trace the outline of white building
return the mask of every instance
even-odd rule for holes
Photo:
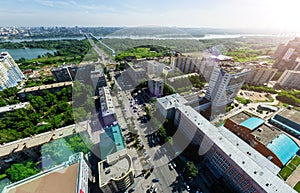
[[[109,125],[114,124],[112,123],[116,121],[115,114],[115,109],[113,103],[112,97],[110,93],[109,87],[103,87],[99,88],[100,106],[101,117],[102,117],[105,124],[105,125]]]
[[[278,85],[284,88],[293,89],[300,89],[300,71],[286,70],[284,72],[277,82]]]
[[[213,71],[211,77],[210,76],[209,86],[206,93],[205,98],[211,101],[212,114],[212,118],[216,115],[223,113],[225,113],[226,107],[227,105],[233,102],[238,92],[242,86],[249,72],[248,70],[240,68],[231,68],[227,69],[218,67],[216,66]]]
[[[20,69],[11,56],[8,52],[2,52],[0,56],[0,91],[4,89],[17,86],[19,82],[21,82],[25,77],[23,73],[22,73]]]

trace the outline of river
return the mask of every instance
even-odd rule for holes
[[[41,56],[47,53],[51,53],[52,54],[56,51],[52,50],[49,50],[37,48],[31,48],[33,49],[28,48],[24,48],[22,49],[0,49],[0,52],[6,51],[4,52],[9,52],[10,54],[14,59],[15,60],[19,60],[17,59],[24,58],[29,60],[32,59],[37,58],[39,54]]]

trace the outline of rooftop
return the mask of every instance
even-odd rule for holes
[[[104,117],[115,113],[114,105],[113,104],[112,97],[110,93],[109,87],[101,87],[100,89],[99,87],[99,92],[101,108],[102,116]]]
[[[294,142],[291,138],[284,134],[281,134],[278,136],[270,142],[267,146],[272,152],[276,154],[276,155],[284,165],[292,158],[295,156],[299,149],[298,145]]]
[[[121,132],[120,126],[118,124],[105,128],[105,132],[101,133],[100,136],[100,148],[101,158],[103,159],[107,158],[110,154],[120,151],[126,148],[124,141],[124,139]]]
[[[159,103],[162,107],[163,105],[164,109],[168,109],[173,108],[182,104],[186,104],[187,102],[187,100],[182,97],[182,96],[177,93],[175,94],[169,95],[161,98],[157,98],[157,103]]]
[[[264,124],[262,125],[256,129],[251,133],[254,137],[255,135],[256,140],[260,142],[265,145],[266,145],[280,134],[283,133],[280,130],[274,127]]]
[[[252,117],[246,120],[241,123],[240,124],[240,125],[245,127],[251,130],[252,131],[263,124],[265,122],[264,120],[257,117]]]
[[[207,120],[190,107],[184,105],[178,108],[193,124],[199,126],[197,127],[222,150],[225,154],[229,155],[232,160],[254,180],[258,183],[263,190],[267,192],[295,192],[292,187],[288,185],[281,179],[276,175],[281,169],[278,167],[238,137],[224,127],[217,128],[214,126]]]
[[[2,107],[0,107],[0,113],[3,113],[16,110],[19,109],[26,108],[29,104],[29,102],[25,102],[23,103],[22,103],[11,105],[6,106]]]
[[[126,149],[123,150],[110,155],[104,160],[98,163],[99,177],[99,181],[100,187],[101,187],[106,184],[111,180],[116,180],[121,178],[132,169],[132,162],[130,157],[127,153]]]
[[[299,124],[300,124],[300,111],[293,109],[286,109],[277,114],[288,119]]]
[[[25,88],[19,91],[18,93],[24,93],[36,91],[41,90],[49,89],[53,88],[57,88],[66,86],[70,86],[74,84],[70,81],[71,82],[65,82],[57,83],[46,85],[39,86],[33,87]]]
[[[237,124],[240,124],[245,121],[249,119],[250,117],[251,119],[251,116],[245,112],[243,110],[243,112],[233,115],[235,116],[230,117],[231,120]]]

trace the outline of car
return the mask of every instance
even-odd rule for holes
[[[176,167],[176,165],[172,160],[171,164],[172,164],[175,169]]]
[[[159,178],[155,178],[151,180],[153,181],[151,182],[159,182]]]
[[[130,193],[135,191],[135,188],[132,188],[127,191]]]
[[[173,170],[174,169],[171,163],[168,164],[170,170]]]

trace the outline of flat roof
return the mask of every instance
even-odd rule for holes
[[[239,124],[240,125],[245,127],[251,130],[251,131],[262,125],[265,121],[264,120],[257,117],[252,117],[248,119]]]
[[[175,94],[169,95],[161,98],[157,98],[157,103],[159,103],[162,107],[163,105],[164,109],[168,109],[173,108],[182,104],[186,104],[187,102],[187,100],[177,93]]]
[[[269,149],[279,158],[283,165],[285,165],[289,160],[295,156],[299,149],[299,147],[291,138],[284,134],[281,134],[278,136],[270,142],[267,146],[268,150]]]
[[[204,133],[210,139],[226,154],[230,156],[230,158],[256,182],[261,188],[267,192],[296,192],[293,188],[289,186],[286,182],[279,178],[277,175],[281,168],[278,167],[254,149],[249,145],[234,134],[224,127],[217,128],[213,125],[196,111],[191,107],[182,105],[178,108],[184,116],[185,116]]]
[[[300,111],[299,111],[295,109],[284,109],[284,110],[278,113],[278,115],[279,115],[288,119],[292,121],[298,123],[296,124],[300,124]]]
[[[111,126],[104,129],[106,131],[102,133],[100,133],[100,148],[101,158],[104,159],[109,155],[113,153],[117,152],[126,148],[126,146],[124,142],[124,138],[123,138],[119,124],[118,124]]]
[[[121,178],[128,172],[129,172],[132,167],[132,162],[130,157],[127,153],[126,149],[125,149],[121,151],[110,155],[104,160],[98,163],[99,177],[99,181],[100,187],[101,187],[106,184],[111,180],[115,180]]]
[[[110,93],[109,87],[105,86],[107,87],[103,87],[99,88],[100,104],[101,112],[103,117],[110,115],[115,114],[115,109],[113,103],[112,97]]]
[[[29,102],[25,102],[23,103],[22,103],[11,105],[6,106],[2,107],[0,107],[0,113],[3,113],[16,110],[19,109],[26,108],[27,106],[28,104],[29,106]]]
[[[33,87],[25,88],[19,91],[18,93],[22,93],[31,92],[39,90],[43,90],[52,88],[56,88],[60,87],[73,85],[73,82],[71,81],[67,82],[55,83],[54,84],[44,85]]]
[[[231,120],[237,124],[240,124],[250,118],[251,118],[251,116],[243,111],[241,112],[236,114],[231,117],[230,116],[230,120]]]
[[[5,191],[5,193],[52,193],[57,192],[72,193],[76,192],[79,163],[77,163],[65,168],[59,169],[55,171],[48,173],[47,173],[29,181],[26,181]]]
[[[256,140],[260,142],[265,145],[266,145],[280,134],[282,133],[279,129],[274,127],[263,124],[252,132],[251,133],[254,137],[255,135]]]

